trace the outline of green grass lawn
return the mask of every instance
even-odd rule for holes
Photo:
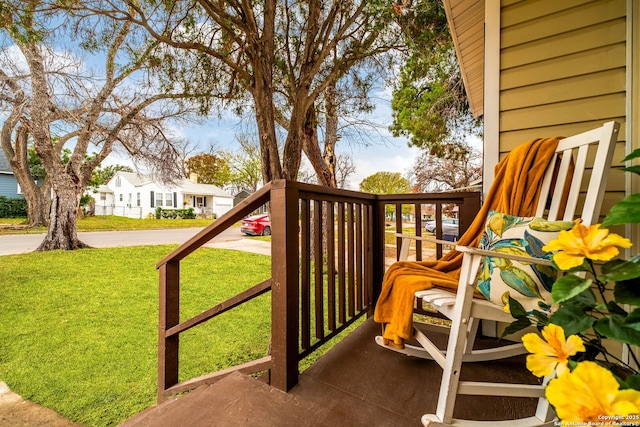
[[[212,219],[135,219],[116,216],[91,216],[78,219],[77,226],[78,231],[97,231],[120,230],[137,230],[152,229],[175,228],[204,227],[212,223]],[[46,233],[46,227],[26,228],[15,229],[11,227],[2,227],[3,224],[12,225],[21,225],[26,224],[26,219],[14,218],[0,218],[0,234],[31,233]]]
[[[89,427],[116,425],[155,403],[157,377],[158,273],[154,265],[176,246],[161,245],[68,251],[37,252],[0,257],[0,380],[26,399],[50,408],[73,421]],[[180,380],[185,380],[259,358],[267,355],[270,335],[270,294],[268,293],[181,335],[180,348]],[[181,319],[186,319],[270,277],[270,257],[230,250],[201,248],[181,262]],[[210,224],[211,220],[130,219],[119,217],[88,217],[78,221],[78,231],[121,230],[200,227]],[[300,362],[300,371],[304,370],[359,324],[361,320]],[[25,220],[0,218],[0,233],[46,232],[45,229],[10,230],[2,224],[20,225]],[[258,236],[253,239],[270,241],[272,236]]]
[[[70,251],[39,252],[1,257],[0,278],[2,293],[0,300],[0,380],[5,381],[11,389],[25,398],[53,409],[69,419],[87,426],[115,425],[155,403],[157,362],[158,276],[154,264],[176,246],[164,245]],[[266,294],[186,334],[181,339],[181,379],[189,378],[267,355],[270,327],[270,294]],[[181,262],[181,299],[184,319],[209,307],[270,276],[270,258],[265,256],[228,250],[202,248]]]

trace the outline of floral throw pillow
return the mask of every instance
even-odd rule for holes
[[[520,262],[496,257],[486,257],[479,275],[477,289],[486,299],[504,307],[508,302],[508,296],[520,302],[527,311],[538,309],[551,303],[551,287],[556,279],[556,271],[551,267],[524,262]],[[571,229],[575,223],[566,221],[549,221],[534,217],[517,217],[493,211],[490,211],[486,222],[486,227],[478,247],[484,249],[527,257],[551,259],[552,254],[541,250],[544,245],[557,238],[559,231]]]

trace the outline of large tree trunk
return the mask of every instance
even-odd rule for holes
[[[325,150],[324,155],[320,150],[317,131],[317,120],[314,107],[311,107],[307,113],[307,118],[304,129],[304,143],[303,148],[305,153],[316,173],[320,185],[337,188],[335,173],[335,162],[334,147],[335,143],[332,144],[325,140]],[[326,144],[330,144],[329,148]]]
[[[29,132],[26,126],[18,125],[14,136],[14,143],[12,143],[12,125],[15,125],[18,121],[14,119],[13,123],[4,122],[0,139],[2,149],[10,164],[15,177],[21,189],[28,206],[28,221],[30,227],[44,226],[48,225],[50,197],[50,189],[46,181],[39,186],[34,179],[29,169],[28,154]]]
[[[31,191],[24,190],[23,194],[27,202],[28,208],[28,221],[30,227],[48,226],[49,223],[51,199],[50,194],[50,189],[49,185],[43,184],[43,187],[37,187]]]
[[[328,86],[325,92],[326,114],[326,131],[323,157],[334,187],[337,187],[336,166],[337,159],[336,158],[335,149],[338,139],[338,115],[336,101],[336,85],[335,82]]]
[[[44,240],[37,249],[39,251],[58,250],[72,250],[91,247],[78,240],[77,229],[77,211],[79,204],[79,195],[75,192],[73,188],[63,187],[56,190],[52,199],[50,221],[48,232]]]
[[[265,184],[275,179],[279,179],[283,178],[278,150],[275,129],[274,110],[270,99],[262,94],[258,89],[254,94],[254,101],[256,112],[256,119],[258,130],[262,169],[262,177]]]

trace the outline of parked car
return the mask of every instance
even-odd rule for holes
[[[459,220],[456,218],[442,218],[442,233],[443,239],[448,240],[457,240],[459,236]],[[436,220],[427,221],[425,225],[425,231],[431,233],[435,233],[436,225]]]
[[[260,235],[264,236],[267,235],[271,235],[271,231],[270,220],[268,214],[259,214],[246,218],[242,220],[241,225],[240,231],[246,234],[255,236]]]

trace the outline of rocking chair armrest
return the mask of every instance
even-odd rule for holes
[[[490,257],[507,259],[526,263],[530,263],[549,266],[553,266],[552,262],[546,259],[534,257],[526,257],[512,254],[477,248],[466,246],[457,245],[456,250],[463,253],[473,255],[477,255],[486,257]]]

